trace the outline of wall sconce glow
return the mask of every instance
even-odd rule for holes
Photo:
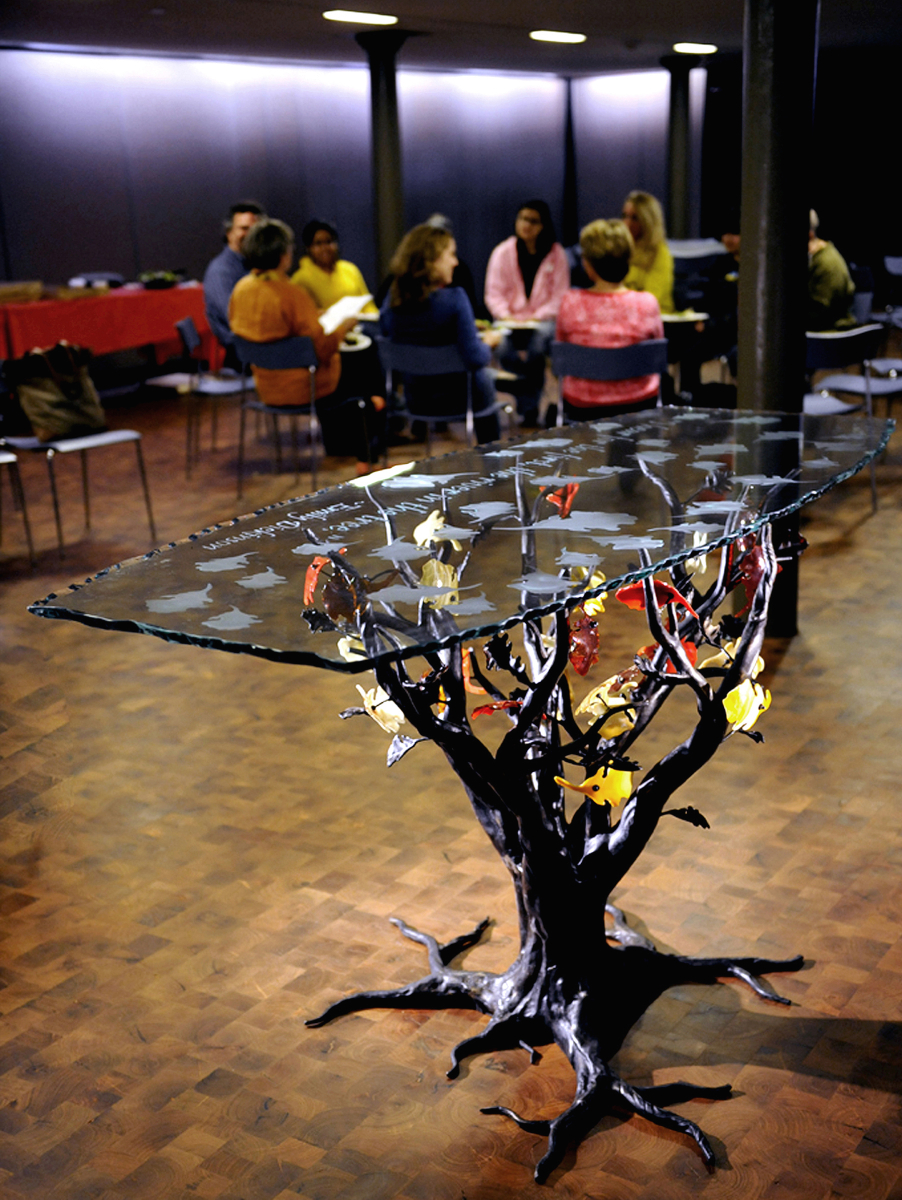
[[[695,55],[709,55],[717,52],[718,47],[713,44],[686,42],[681,42],[673,45],[672,49],[676,53]]]
[[[398,23],[398,17],[385,14],[338,9],[325,11],[321,14],[325,19],[334,21],[358,24],[378,25],[385,26]]]
[[[545,42],[568,44],[578,44],[586,41],[586,37],[584,34],[559,31],[543,30],[534,30],[529,32],[529,37],[533,40]]]

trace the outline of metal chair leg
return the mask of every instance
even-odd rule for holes
[[[89,532],[91,528],[90,519],[90,502],[87,451],[80,450],[84,514],[85,518],[85,529]]]
[[[150,531],[152,544],[156,546],[157,536],[151,504],[150,493],[141,444],[140,440],[135,440],[135,447],[144,496]]]
[[[295,467],[295,484],[297,484],[300,478],[301,465],[300,454],[300,444],[298,430],[297,416],[292,414],[289,418],[292,443],[294,451]]]
[[[48,449],[46,457],[50,482],[52,500],[58,539],[58,545],[60,557],[64,557],[64,545],[59,502],[53,461],[56,452],[52,449]]]
[[[311,403],[308,431],[311,460],[311,490],[315,492],[317,488],[317,477],[318,455],[320,435],[320,428],[314,404]]]
[[[186,479],[190,478],[191,471],[192,449],[192,432],[193,422],[192,418],[193,406],[190,396],[187,401],[186,414],[186,438],[185,471]]]
[[[865,389],[866,409],[869,427],[873,420],[873,406],[871,388],[870,360],[864,360],[863,369],[865,380]],[[875,460],[871,458],[870,467],[870,475],[872,502],[872,510],[875,514],[878,509],[878,499],[876,479],[876,469]]]
[[[9,469],[11,488],[14,504],[22,513],[25,532],[29,555],[30,563],[33,568],[37,566],[37,562],[25,496],[20,474],[17,462],[9,462],[7,465]],[[2,520],[0,520],[0,530],[2,530]]]
[[[237,497],[240,499],[243,493],[243,477],[246,412],[246,407],[242,404],[240,410],[239,435],[237,465]]]
[[[277,475],[282,473],[282,462],[281,445],[278,421],[278,417],[275,413],[271,413],[271,426],[273,442],[274,468]]]

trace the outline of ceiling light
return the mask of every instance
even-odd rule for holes
[[[712,44],[688,42],[681,42],[673,45],[672,49],[676,53],[695,55],[709,55],[717,52],[718,48],[716,45]]]
[[[529,33],[530,38],[537,41],[570,44],[576,44],[584,42],[587,38],[584,34],[559,31],[544,30],[534,30]]]
[[[392,25],[398,22],[398,17],[385,14],[338,9],[323,12],[322,15],[326,20],[359,24],[378,25]]]

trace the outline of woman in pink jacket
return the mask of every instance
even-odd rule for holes
[[[527,200],[518,211],[513,235],[495,247],[488,262],[485,285],[485,303],[494,320],[533,321],[544,323],[546,327],[528,331],[513,330],[499,357],[502,366],[520,377],[513,387],[524,426],[536,426],[545,373],[545,355],[560,301],[570,286],[570,271],[565,252],[555,238],[554,227],[548,204],[541,200]]]

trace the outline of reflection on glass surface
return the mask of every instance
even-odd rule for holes
[[[274,659],[359,672],[381,656],[405,656],[512,626],[528,615],[545,614],[617,587],[732,540],[814,499],[855,472],[883,449],[893,426],[887,422],[779,414],[665,408],[421,461],[381,482],[347,484],[239,517],[107,570],[87,583],[32,605],[32,613]],[[371,610],[377,631],[362,657],[343,658],[341,644],[358,632],[358,613]],[[679,499],[680,520],[672,521],[668,496]]]

